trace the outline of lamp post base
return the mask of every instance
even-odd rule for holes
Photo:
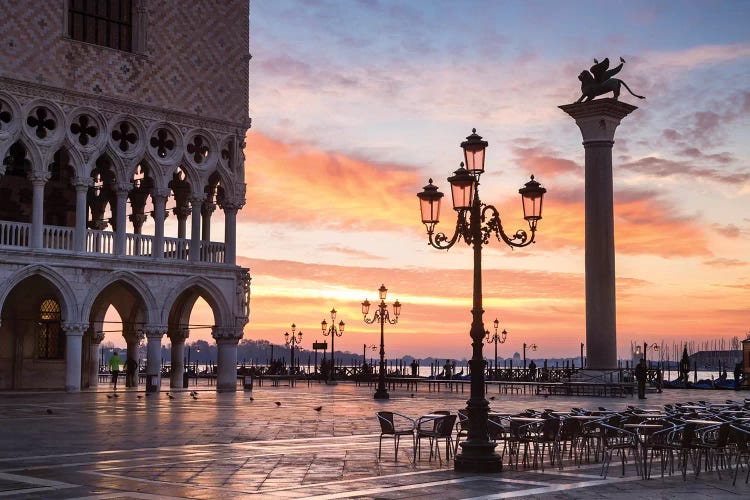
[[[389,399],[389,394],[386,390],[382,390],[378,389],[374,394],[374,399],[381,400],[385,400]]]
[[[503,467],[502,461],[502,457],[494,451],[496,445],[490,442],[484,443],[472,443],[464,442],[459,445],[462,447],[462,452],[455,456],[454,463],[454,470],[458,472],[487,473],[494,473],[501,472]]]

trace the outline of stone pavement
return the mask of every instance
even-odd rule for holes
[[[105,389],[77,394],[51,393],[0,393],[0,496],[14,499],[85,498],[89,499],[336,498],[392,498],[491,499],[525,497],[601,499],[613,498],[648,499],[750,498],[750,487],[744,483],[744,474],[734,488],[728,473],[704,472],[683,481],[681,475],[642,481],[630,465],[622,478],[620,466],[614,462],[605,481],[599,476],[599,464],[569,467],[562,471],[546,467],[544,472],[505,469],[501,474],[483,475],[453,472],[452,463],[429,461],[425,453],[415,466],[411,462],[411,442],[403,440],[398,462],[394,461],[392,439],[384,440],[382,461],[377,460],[379,428],[374,413],[380,409],[399,411],[415,417],[437,409],[456,410],[464,406],[469,394],[392,391],[391,401],[373,401],[371,388],[344,383],[333,386],[315,384],[286,387],[256,387],[253,393],[220,394],[201,386],[196,400],[186,392],[151,394],[121,390],[117,398]],[[567,398],[490,395],[494,411],[517,411],[528,408],[568,410],[571,406],[616,408],[638,403],[638,399]],[[727,391],[673,391],[650,395],[644,405],[657,406],[669,401],[722,400],[747,394]]]

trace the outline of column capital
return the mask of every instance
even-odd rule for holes
[[[220,208],[225,212],[236,212],[240,210],[245,204],[245,200],[234,201],[226,200],[219,203]]]
[[[616,128],[622,119],[636,109],[637,107],[612,98],[605,98],[591,101],[558,106],[575,120],[581,131],[583,137],[584,145],[588,142],[613,141]]]
[[[212,215],[218,206],[214,203],[204,203],[201,208],[201,213],[203,217]]]
[[[28,176],[29,181],[34,185],[43,185],[49,180],[51,176],[51,172],[30,172]]]
[[[134,226],[140,227],[145,223],[148,218],[148,215],[144,213],[132,213],[128,215],[128,219],[134,224]]]
[[[177,329],[169,330],[166,335],[174,342],[183,342],[189,338],[189,328],[179,328]]]
[[[189,206],[176,206],[173,208],[173,212],[179,220],[186,220],[188,216],[192,215],[192,208]]]
[[[243,335],[243,331],[242,327],[218,327],[216,326],[212,328],[212,336],[217,342],[230,343],[238,343]]]
[[[148,339],[156,338],[160,340],[168,330],[168,327],[163,325],[144,325],[143,332]]]
[[[133,184],[130,182],[117,182],[114,186],[116,193],[118,197],[123,195],[123,194],[127,195],[133,188]]]
[[[82,336],[89,327],[89,323],[63,322],[61,326],[67,337],[68,336]]]
[[[89,177],[74,177],[71,181],[71,185],[78,191],[86,190],[93,185],[93,179]]]
[[[198,206],[202,205],[205,200],[207,199],[207,195],[204,193],[202,194],[191,194],[189,198],[189,202],[190,202],[192,206],[194,206],[198,205]]]
[[[156,201],[157,200],[164,202],[168,199],[171,193],[170,189],[160,189],[154,188],[151,193],[152,200]]]

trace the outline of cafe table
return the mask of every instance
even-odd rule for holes
[[[651,434],[657,430],[661,429],[663,425],[655,424],[642,423],[640,424],[626,424],[622,427],[633,429],[635,429],[637,438],[642,450],[643,455],[642,459],[641,470],[643,479],[649,479],[647,466],[648,458],[648,439]]]

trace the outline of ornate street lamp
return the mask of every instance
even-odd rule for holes
[[[494,343],[494,367],[495,373],[497,370],[497,345],[498,343],[502,344],[506,342],[508,332],[504,329],[499,335],[498,331],[499,325],[499,320],[496,318],[493,323],[494,329],[494,334],[490,335],[490,330],[485,330],[486,339],[485,340],[487,344]]]
[[[374,352],[377,350],[377,346],[373,344],[372,345],[364,344],[363,345],[363,373],[364,375],[364,370],[367,364],[367,360],[366,355],[367,350],[370,349]]]
[[[299,331],[295,337],[296,325],[293,323],[291,326],[291,336],[288,331],[284,333],[285,340],[285,344],[287,347],[291,347],[290,352],[290,375],[294,376],[295,365],[294,362],[294,357],[295,345],[300,345],[302,341],[302,331]]]
[[[336,328],[335,321],[337,312],[334,307],[330,312],[331,318],[331,326],[329,328],[325,319],[321,322],[322,331],[324,336],[331,336],[331,360],[330,379],[330,383],[335,383],[335,338],[343,336],[345,324],[342,320],[338,325],[338,329]]]
[[[378,382],[378,386],[373,399],[389,399],[385,378],[386,372],[385,364],[384,337],[384,325],[386,322],[393,325],[397,324],[401,309],[401,304],[397,299],[393,304],[393,319],[391,319],[385,301],[387,293],[387,289],[382,283],[379,292],[380,304],[378,304],[378,308],[371,319],[367,317],[369,312],[370,304],[367,298],[362,304],[362,312],[365,323],[370,324],[380,322],[380,360]]]
[[[510,236],[504,232],[498,210],[493,206],[482,203],[478,194],[479,179],[484,170],[485,150],[488,145],[474,130],[461,145],[464,151],[465,162],[450,178],[453,207],[457,214],[457,222],[453,236],[447,236],[443,233],[434,234],[434,229],[439,220],[441,199],[443,195],[431,181],[419,194],[422,223],[426,226],[429,244],[438,249],[450,249],[460,238],[473,247],[474,261],[472,321],[470,335],[472,340],[471,379],[471,396],[467,403],[467,412],[469,416],[467,439],[461,443],[462,451],[455,458],[454,464],[457,471],[479,472],[496,472],[502,469],[502,459],[494,450],[496,445],[489,440],[487,418],[490,405],[485,397],[483,346],[485,333],[482,317],[481,251],[483,245],[488,243],[492,235],[512,247],[525,247],[535,240],[537,223],[542,217],[542,200],[546,191],[533,177],[520,189],[525,219],[528,223],[531,235],[524,230],[518,230]]]

